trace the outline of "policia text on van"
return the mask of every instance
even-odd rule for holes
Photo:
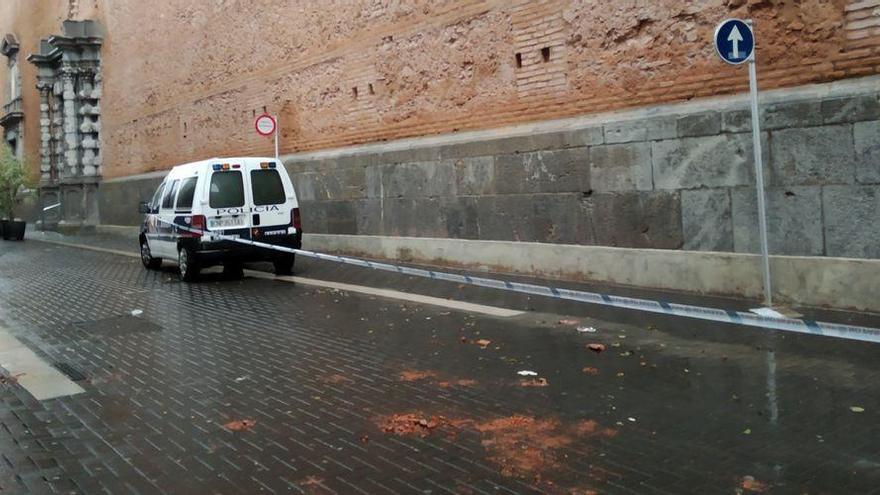
[[[165,258],[178,262],[181,279],[188,282],[196,280],[201,268],[222,263],[226,276],[242,277],[242,263],[250,261],[272,261],[278,274],[290,273],[294,263],[294,254],[277,252],[217,238],[211,234],[234,236],[299,249],[301,245],[301,223],[296,195],[286,170],[272,158],[243,157],[207,160],[175,166],[158,188],[150,202],[141,203],[140,210],[145,216],[139,238],[142,263],[149,269],[157,269]]]

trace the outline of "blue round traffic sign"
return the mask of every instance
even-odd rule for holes
[[[750,25],[739,19],[727,19],[720,23],[715,30],[714,40],[716,52],[722,60],[730,64],[737,65],[750,60],[754,51],[754,36]]]

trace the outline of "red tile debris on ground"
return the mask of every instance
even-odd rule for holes
[[[603,428],[596,422],[592,420],[584,420],[575,424],[571,429],[577,436],[582,437],[597,436],[605,438],[612,438],[616,436],[618,432],[616,429],[610,428]]]
[[[463,387],[471,387],[477,385],[478,381],[471,379],[458,379],[460,380],[443,381],[437,382],[436,385],[442,388],[449,388],[454,386]]]
[[[395,414],[379,418],[378,425],[385,433],[389,433],[400,436],[416,436],[425,437],[435,430],[442,430],[448,433],[455,434],[463,426],[471,422],[467,420],[447,418],[443,416],[430,416],[416,412],[414,413]]]
[[[328,493],[327,488],[324,484],[324,480],[315,476],[310,476],[297,482],[302,493],[311,494]]]
[[[426,380],[434,380],[438,378],[438,373],[433,371],[417,370],[405,370],[399,373],[399,380],[406,382],[412,382]]]
[[[591,343],[587,345],[587,348],[592,351],[598,353],[600,353],[606,350],[606,346],[604,344],[596,343]]]
[[[545,378],[542,377],[538,378],[523,379],[519,381],[519,386],[528,388],[529,387],[545,387],[549,385],[549,381]]]
[[[510,416],[475,425],[475,428],[484,435],[482,444],[489,454],[488,459],[498,465],[503,475],[527,478],[538,478],[545,473],[559,468],[557,450],[570,444],[573,440],[570,435],[560,432],[560,423],[556,420],[545,420],[524,416]]]
[[[764,493],[768,488],[766,484],[756,479],[752,476],[744,476],[741,481],[741,487],[742,493]]]
[[[597,375],[599,374],[599,370],[597,368],[593,367],[585,367],[581,369],[583,373],[591,375]]]
[[[412,382],[429,381],[434,385],[441,388],[448,388],[457,386],[462,387],[470,387],[475,386],[478,382],[472,379],[455,379],[443,377],[437,372],[428,370],[404,370],[398,374],[398,380],[405,382]]]
[[[574,326],[580,324],[579,320],[571,319],[561,319],[557,322],[561,325],[565,325]]]
[[[479,345],[480,347],[484,349],[488,347],[491,343],[491,341],[486,339],[480,339],[475,341],[475,344]]]
[[[256,420],[252,419],[244,419],[240,420],[234,420],[224,424],[225,428],[231,431],[248,431],[252,429],[256,424]]]

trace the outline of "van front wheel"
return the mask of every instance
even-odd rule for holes
[[[150,250],[148,242],[146,239],[142,239],[140,248],[141,254],[141,259],[144,267],[151,270],[155,270],[161,267],[162,259],[153,257]]]
[[[179,251],[178,263],[180,280],[184,282],[195,282],[198,278],[200,270],[200,267],[196,258],[192,250],[186,247],[181,247]]]
[[[295,254],[290,254],[288,255],[282,255],[278,257],[273,260],[274,267],[274,271],[276,275],[291,275],[295,259]]]

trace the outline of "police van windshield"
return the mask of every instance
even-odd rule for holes
[[[241,172],[235,171],[225,171],[223,172],[216,172],[212,174],[211,178],[209,198],[209,204],[211,208],[221,208],[240,207],[244,205],[244,192]]]
[[[251,170],[250,174],[252,186],[254,202],[254,206],[280,204],[285,202],[285,194],[283,184],[278,171],[274,169],[262,169],[258,170]]]

